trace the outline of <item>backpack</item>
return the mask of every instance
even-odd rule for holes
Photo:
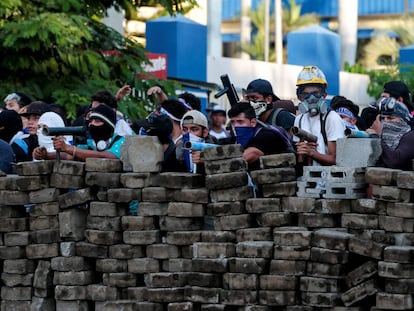
[[[293,117],[295,115],[293,114],[286,109],[285,108],[277,107],[279,108],[274,108],[271,115],[270,124],[273,126],[277,125],[276,124],[277,118],[279,114],[281,111],[285,111],[289,112]]]
[[[285,144],[288,152],[295,152],[295,149],[291,138],[287,131],[281,127],[271,125],[263,122],[257,119],[257,123],[262,126],[255,132],[255,135],[259,132],[261,128],[265,128],[270,130],[278,136],[281,137]]]
[[[321,133],[323,137],[325,145],[327,146],[327,137],[325,125],[326,125],[326,120],[328,116],[329,112],[330,114],[331,109],[328,109],[328,111],[326,113],[324,118],[323,119],[322,114],[319,114],[320,118],[321,129]],[[303,113],[300,117],[299,122],[299,126],[297,127],[301,128],[302,119],[304,115]]]

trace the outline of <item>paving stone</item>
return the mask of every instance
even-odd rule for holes
[[[53,169],[53,173],[57,173],[59,174],[66,175],[83,176],[85,172],[85,162],[69,160],[61,160],[59,161],[54,161]],[[96,163],[99,159],[94,159],[93,161],[89,160],[88,162],[92,162]]]
[[[411,278],[407,279],[386,279],[385,282],[385,292],[389,293],[404,294],[414,294],[414,278]]]
[[[193,189],[186,188],[182,189],[178,189],[174,190],[173,195],[173,200],[176,201],[184,202],[197,203],[205,204],[209,202],[209,191],[205,188],[199,188]]]
[[[312,246],[331,249],[342,250],[348,250],[348,244],[349,240],[353,235],[346,232],[342,232],[334,230],[326,229],[322,229],[314,231],[312,239]]]
[[[239,158],[234,158],[219,160],[216,159],[211,161],[205,161],[205,171],[207,175],[226,173],[231,172],[235,172],[246,171],[247,169],[247,164],[245,160],[241,157],[237,157]]]
[[[2,300],[31,300],[31,298],[33,290],[31,287],[12,287],[2,286],[1,289],[1,296]]]
[[[205,206],[202,204],[197,203],[179,202],[169,202],[168,205],[167,215],[169,216],[176,217],[203,217],[205,213]]]
[[[298,246],[289,246],[275,245],[274,250],[274,254],[273,258],[277,260],[309,260],[310,258],[310,248],[306,247]]]
[[[379,292],[376,296],[376,307],[388,310],[413,310],[414,306],[412,295],[406,294],[393,294],[389,293]]]
[[[296,181],[296,172],[294,167],[281,167],[279,168],[272,168],[257,170],[250,173],[252,179],[255,184],[272,184],[276,183]]]
[[[275,227],[288,226],[293,224],[293,221],[290,213],[286,212],[269,212],[265,213],[257,214],[256,219],[258,225],[266,227]]]
[[[259,303],[262,304],[270,306],[281,306],[292,305],[297,303],[295,291],[273,291],[263,290],[259,292]]]
[[[28,219],[26,218],[0,218],[0,232],[10,232],[19,231],[19,232],[28,230]]]
[[[107,192],[107,201],[111,202],[120,203],[128,203],[135,200],[141,201],[141,190],[139,189],[122,188],[119,188],[115,189],[108,189]]]
[[[78,241],[84,239],[84,232],[86,228],[86,220],[87,214],[85,210],[78,208],[71,208],[59,213],[59,224],[60,235],[62,238],[66,238],[66,240],[71,240]]]
[[[297,288],[298,282],[299,279],[295,276],[273,275],[260,275],[260,280],[259,282],[261,291],[262,290],[294,290]]]
[[[129,260],[128,261],[128,272],[136,274],[153,273],[160,272],[160,264],[159,260],[151,258],[134,258]]]
[[[156,202],[170,202],[173,198],[174,194],[174,190],[165,188],[166,187],[145,187],[142,191],[142,199],[143,201]]]
[[[50,186],[53,187],[61,189],[77,189],[84,188],[85,186],[85,180],[83,176],[73,175],[68,175],[57,173],[53,173],[50,177]]]
[[[269,227],[263,227],[259,228],[252,228],[240,229],[236,231],[236,234],[237,242],[250,241],[271,241],[273,240],[272,235],[272,229]]]
[[[53,275],[53,284],[58,285],[78,286],[82,285],[86,285],[90,284],[94,282],[94,271],[67,271],[63,272],[59,271],[55,271]]]
[[[157,288],[178,287],[183,287],[186,285],[187,281],[187,274],[185,273],[176,273],[164,272],[161,272],[157,273],[151,273],[145,274],[144,281],[145,279],[145,285],[150,288]]]
[[[342,227],[350,228],[355,229],[377,229],[378,227],[378,216],[376,215],[368,214],[346,213],[342,215]]]
[[[62,256],[67,257],[76,256],[76,244],[74,241],[64,242],[62,241],[60,244],[60,252]]]
[[[118,231],[104,231],[98,230],[86,229],[84,232],[85,237],[86,241],[94,244],[103,245],[108,245],[117,244],[122,242],[122,232]]]
[[[339,279],[327,278],[307,276],[301,276],[300,279],[300,291],[305,292],[311,292],[320,293],[324,292],[329,293],[336,293],[341,292],[341,286],[340,281]]]
[[[281,227],[279,228],[275,228],[273,232],[273,240],[275,243],[275,245],[289,245],[307,247],[311,245],[312,231],[308,231],[307,228],[301,227]]]
[[[234,257],[236,258],[230,258],[229,261],[229,272],[240,273],[255,273],[259,274],[263,273],[268,269],[266,269],[269,262],[270,261],[264,258],[240,258]]]
[[[49,216],[58,215],[59,211],[59,206],[58,202],[48,202],[44,203],[41,203],[33,205],[30,209],[29,213],[31,217],[44,216]]]
[[[297,182],[295,181],[289,181],[287,182],[281,182],[277,183],[265,184],[261,185],[262,190],[263,194],[263,197],[268,198],[272,197],[291,196],[295,195],[297,190]]]
[[[302,303],[305,305],[321,308],[325,308],[334,307],[338,305],[341,301],[339,293],[327,293],[307,292],[303,292],[301,293]]]
[[[212,148],[208,148],[203,150],[203,157],[205,161],[218,160],[234,158],[241,158],[243,154],[243,148],[241,145],[237,144],[231,144],[227,145],[222,145]]]
[[[313,247],[310,250],[310,257],[311,261],[327,263],[334,264],[344,264],[348,263],[349,254],[347,251],[341,250],[332,250],[323,248]]]
[[[95,198],[90,188],[85,188],[83,189],[79,189],[75,191],[66,193],[58,196],[59,206],[62,208],[66,208],[87,203],[87,202],[95,200]]]
[[[44,244],[60,242],[61,241],[59,229],[47,229],[43,230],[40,230],[32,231],[30,235],[32,241],[36,244]]]
[[[283,197],[281,198],[282,210],[286,212],[297,213],[301,213],[312,212],[314,208],[315,200],[314,198],[303,197],[289,196],[287,197]]]
[[[131,231],[150,230],[154,230],[155,228],[155,222],[153,217],[139,216],[122,216],[121,219],[122,230],[127,231]]]
[[[222,216],[231,215],[242,214],[246,212],[244,202],[221,202],[211,203],[207,204],[206,209],[206,215],[213,216]]]
[[[243,290],[230,290],[220,289],[220,301],[222,304],[243,306],[249,304],[253,304],[257,303],[257,291]]]
[[[228,259],[224,258],[217,259],[205,258],[194,258],[192,261],[192,270],[195,272],[221,273],[228,272]],[[236,272],[238,271],[233,271]]]
[[[120,159],[123,164],[123,170],[127,172],[131,171],[135,173],[141,173],[160,172],[163,159],[163,149],[157,138],[152,136],[144,136],[134,135],[132,136],[127,136],[121,147],[121,154]]]
[[[233,242],[233,244],[236,240],[236,237],[234,233],[230,231],[201,231],[201,242]]]
[[[398,263],[382,261],[378,261],[378,273],[380,277],[391,278],[391,279],[406,278],[414,278],[414,264],[404,263]]]
[[[111,286],[107,286],[99,284],[92,284],[87,286],[86,291],[86,296],[88,300],[97,301],[108,301],[115,300],[119,299],[119,293],[117,289],[117,288]]]
[[[191,301],[195,303],[209,304],[215,304],[219,303],[220,292],[220,288],[209,288],[194,286],[189,286],[184,288],[184,299],[187,300]]]
[[[360,199],[352,200],[351,203],[351,209],[352,213],[369,214],[381,215],[386,213],[386,208],[387,204],[384,202],[379,201],[374,199],[362,198]]]
[[[137,211],[138,216],[160,216],[167,215],[168,209],[168,203],[166,202],[140,202],[139,204],[138,213]]]
[[[272,258],[273,256],[274,243],[271,241],[243,241],[245,242],[240,242],[236,244],[236,253],[238,257],[263,258]]]
[[[349,241],[349,251],[360,255],[377,259],[382,259],[383,251],[386,245],[368,240],[362,239],[360,239],[356,237],[352,237]]]
[[[121,186],[120,179],[120,177],[121,173],[98,172],[86,172],[85,177],[85,183],[87,186],[91,186],[110,187],[117,188]]]
[[[386,211],[387,215],[392,216],[406,218],[414,218],[414,203],[388,203],[386,209]]]
[[[243,171],[239,172],[235,172],[223,173],[211,175],[206,175],[205,180],[206,189],[211,190],[224,189],[231,188],[235,188],[244,186],[248,184],[248,176],[246,172]]]
[[[35,271],[33,283],[33,288],[38,289],[47,290],[52,287],[53,283],[53,270],[52,272],[50,261],[42,260],[40,261],[39,261]]]
[[[338,227],[338,219],[337,215],[333,214],[328,214],[308,213],[303,213],[298,215],[298,225],[310,228],[333,228]]]
[[[40,175],[36,176],[17,176],[15,181],[16,183],[17,189],[15,190],[24,191],[33,191],[38,190],[49,187],[49,177],[45,175]]]
[[[127,188],[132,188],[141,189],[145,187],[149,186],[150,173],[122,173],[120,177],[120,181],[123,186]]]
[[[345,292],[341,295],[341,298],[345,305],[346,306],[351,306],[369,296],[371,296],[377,293],[378,291],[376,284],[374,280],[368,280],[352,288]]]
[[[386,246],[384,250],[384,261],[394,262],[401,263],[411,263],[413,262],[414,254],[414,246]]]
[[[221,202],[230,202],[241,201],[246,200],[253,197],[253,188],[249,186],[245,186],[241,187],[225,189],[215,190],[210,191],[210,198],[212,203]]]
[[[110,173],[117,172],[122,172],[123,168],[123,166],[122,162],[118,159],[96,158],[87,158],[85,161],[85,171],[92,172],[112,172]]]
[[[326,278],[336,278],[341,277],[344,275],[345,269],[345,265],[339,264],[333,264],[325,263],[313,262],[309,261],[308,263],[307,261],[307,274],[310,276]]]
[[[223,258],[234,257],[236,253],[236,248],[233,243],[205,242],[195,242],[193,245],[193,258]]]
[[[8,205],[12,206],[17,205],[25,205],[30,203],[31,201],[29,198],[29,193],[15,190],[0,190],[0,204],[4,205]]]
[[[406,218],[389,216],[380,215],[378,219],[379,219],[379,228],[389,232],[411,233],[413,233],[414,231],[414,219],[410,218]]]
[[[8,287],[18,287],[22,286],[23,287],[31,287],[33,283],[33,279],[34,275],[33,273],[27,274],[16,274],[4,273],[5,272],[1,273],[1,279],[3,284]]]
[[[372,277],[373,276],[378,273],[378,265],[376,261],[370,260],[369,260],[360,265],[354,269],[348,272],[348,273],[345,278],[345,282],[348,287],[349,288],[353,287]]]
[[[136,286],[137,281],[136,276],[134,273],[122,272],[118,272],[120,273],[103,273],[102,281],[103,285],[119,287],[123,288]]]
[[[189,188],[200,188],[204,187],[205,182],[203,176],[199,174],[187,173],[171,172],[159,173],[159,182],[160,186],[168,188],[176,189]]]
[[[76,242],[76,255],[78,256],[96,258],[107,258],[108,254],[108,246],[102,245],[98,245],[86,242]]]
[[[26,254],[27,258],[32,259],[50,258],[58,256],[59,252],[59,250],[58,243],[53,243],[49,244],[35,244],[27,245],[26,248]]]
[[[203,219],[201,218],[187,217],[179,217],[161,216],[159,222],[160,226],[160,230],[167,231],[182,231],[201,230],[203,226]]]
[[[265,155],[260,157],[261,168],[266,169],[266,168],[289,167],[294,167],[296,164],[296,157],[294,153],[283,153],[281,154]]]
[[[34,260],[24,259],[15,259],[11,260],[5,260],[3,261],[3,265],[2,272],[12,274],[24,274],[33,273],[35,270],[35,262]]]
[[[142,246],[123,244],[116,244],[114,245],[110,245],[108,250],[109,254],[108,252],[110,258],[119,259],[129,259],[143,257],[145,252],[144,247]]]
[[[29,162],[31,161],[17,163],[15,167],[16,171],[16,174],[20,176],[41,175],[47,175],[52,173],[55,162],[55,160],[48,160],[44,161],[37,161]]]
[[[160,231],[158,230],[147,230],[143,231],[124,231],[123,233],[123,237],[124,243],[135,245],[147,245],[156,243],[160,243],[161,239]]]
[[[408,202],[410,201],[411,191],[407,189],[402,189],[395,186],[387,186],[373,185],[372,190],[372,197],[375,199],[381,200],[389,202]]]
[[[327,214],[335,214],[348,213],[350,212],[350,208],[351,200],[343,199],[316,199],[314,207],[313,212]]]
[[[57,215],[52,215],[54,216],[45,216],[31,217],[29,220],[29,227],[31,231],[49,229],[58,229],[59,227],[59,220]]]
[[[0,246],[0,259],[15,259],[22,258],[26,255],[24,246]]]
[[[241,214],[239,215],[227,216],[215,217],[214,222],[214,229],[217,230],[235,230],[247,228],[251,227],[252,222],[253,220],[252,215],[248,214]]]
[[[221,287],[222,281],[222,275],[217,273],[210,273],[192,272],[188,272],[190,273],[186,273],[187,277],[187,285],[191,286],[206,287]]]
[[[392,169],[388,168],[374,167],[370,167],[366,169],[365,178],[367,183],[378,185],[385,185],[387,186],[396,185],[397,174],[401,172],[401,170]]]
[[[162,244],[151,244],[146,247],[146,251],[147,257],[152,258],[159,259],[163,259],[176,258],[180,257],[181,253],[180,249],[176,245]]]
[[[414,189],[414,172],[410,171],[402,171],[397,173],[396,180],[397,187],[405,189]]]
[[[246,201],[246,211],[250,213],[257,213],[276,212],[280,212],[281,210],[281,202],[280,198],[251,198]]]

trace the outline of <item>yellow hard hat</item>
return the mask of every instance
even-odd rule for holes
[[[327,82],[324,73],[316,66],[305,66],[301,71],[298,76],[296,84],[296,86],[300,86],[310,84],[319,84],[324,85],[325,88],[327,88]]]

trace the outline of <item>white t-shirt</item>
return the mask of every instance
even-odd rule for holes
[[[294,126],[298,127],[318,137],[317,144],[318,142],[317,151],[322,154],[328,154],[328,148],[325,144],[321,129],[321,123],[321,115],[311,116],[308,112],[304,114],[300,114],[295,117]],[[326,133],[327,141],[337,141],[337,139],[345,137],[345,126],[343,121],[341,117],[334,111],[330,111],[327,117],[324,115],[322,115],[322,118],[326,118],[325,125],[325,129]],[[321,164],[316,161],[312,161],[314,166],[320,166]],[[294,136],[294,141],[299,141],[298,137]],[[299,126],[299,122],[301,125]]]

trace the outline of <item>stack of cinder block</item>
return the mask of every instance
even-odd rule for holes
[[[245,212],[245,200],[249,198],[253,197],[253,187],[248,185],[247,165],[242,157],[243,151],[241,145],[225,145],[204,150],[204,157],[206,174],[205,179],[206,183],[206,187],[210,192],[210,203],[207,208],[207,215],[212,216],[215,230],[235,230],[250,227],[252,219],[250,215]]]
[[[143,202],[146,198],[153,201],[155,197],[162,198],[163,202],[162,212],[159,217],[155,217],[161,235],[159,240],[147,245],[146,246],[146,255],[148,259],[158,263],[158,271],[153,270],[145,274],[144,281],[147,288],[147,300],[154,303],[162,303],[166,304],[183,302],[184,298],[184,288],[186,284],[187,276],[186,272],[180,271],[170,272],[170,265],[174,260],[177,265],[179,262],[183,263],[182,258],[191,258],[192,252],[191,242],[184,238],[181,242],[179,237],[192,236],[194,231],[197,236],[203,225],[203,218],[207,196],[204,186],[204,177],[198,174],[171,172],[159,174],[158,187],[148,188],[143,190]]]
[[[310,258],[307,262],[306,276],[301,277],[300,284],[302,303],[317,308],[331,308],[342,305],[340,297],[343,290],[342,282],[345,274],[349,256],[348,247],[348,241],[353,236],[345,232],[332,229],[320,229],[314,231],[311,240]]]
[[[4,246],[2,246],[1,258],[6,259],[4,266],[6,273],[2,273],[3,285],[1,289],[2,309],[30,309],[32,295],[38,299],[47,295],[34,290],[38,284],[34,275],[37,259],[53,257],[58,255],[56,240],[49,239],[43,230],[49,227],[58,229],[59,225],[56,213],[50,216],[39,215],[31,220],[29,228],[28,218],[26,212],[39,198],[36,194],[41,192],[49,187],[49,175],[53,168],[53,162],[37,163],[26,165],[18,165],[16,171],[18,175],[3,176],[0,180],[1,205],[0,212],[2,216],[0,226],[3,233]],[[35,231],[33,235],[29,232],[30,227]],[[49,197],[45,200],[54,200]],[[49,297],[54,297],[51,292]]]
[[[93,267],[87,263],[85,257],[77,256],[75,250],[75,242],[84,240],[85,234],[87,213],[87,203],[93,197],[89,188],[85,188],[85,163],[76,161],[56,161],[51,176],[51,186],[59,190],[60,194],[58,197],[59,207],[59,232],[62,243],[59,246],[59,255],[54,256],[50,262],[48,261],[39,262],[35,275],[41,283],[46,283],[51,274],[53,280],[54,294],[57,309],[69,309],[78,308],[82,310],[87,310],[88,306],[86,291],[88,285],[95,282]],[[36,210],[39,206],[34,206],[32,209]]]
[[[366,173],[368,182],[372,184],[372,195],[376,200],[384,203],[385,207],[385,214],[379,215],[379,229],[384,231],[384,235],[392,246],[388,246],[384,245],[383,254],[378,264],[378,274],[384,280],[385,288],[376,294],[376,310],[412,310],[414,307],[412,286],[414,278],[414,269],[413,260],[414,248],[408,245],[413,245],[414,231],[414,205],[412,202],[412,189],[414,189],[414,172],[410,171],[404,171],[382,168],[369,168]]]
[[[296,192],[297,188],[295,167],[296,163],[296,157],[294,153],[286,153],[282,154],[270,155],[260,157],[260,170],[251,171],[251,176],[254,183],[257,187],[259,196],[266,198],[274,197],[293,196]]]
[[[365,167],[352,167],[330,166],[305,166],[303,169],[303,176],[299,178],[297,183],[298,187],[297,197],[303,197],[324,198],[331,199],[354,199],[366,197],[366,194]]]

